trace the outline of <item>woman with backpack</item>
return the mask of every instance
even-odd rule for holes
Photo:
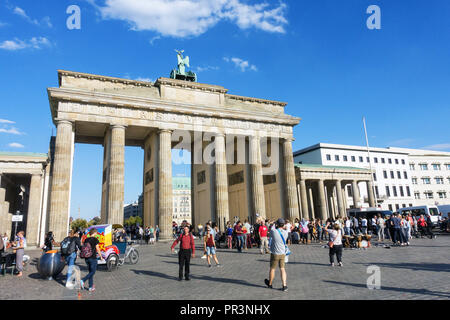
[[[301,239],[304,244],[307,244],[308,242],[308,236],[309,230],[308,225],[308,221],[307,221],[304,219],[302,219],[300,224],[301,232]]]
[[[330,236],[330,240],[328,244],[330,249],[329,251],[330,265],[334,267],[334,255],[336,255],[339,266],[343,266],[342,261],[342,252],[343,248],[342,239],[342,231],[339,224],[335,223],[332,228],[327,228],[331,225],[329,221],[326,226],[326,230]]]
[[[72,275],[73,271],[73,267],[75,263],[77,256],[77,250],[81,248],[81,241],[77,234],[74,230],[70,230],[68,238],[67,236],[61,243],[61,253],[62,257],[64,257],[66,262],[68,266],[68,269],[66,281],[66,287],[71,288],[72,286],[70,279]]]
[[[16,262],[17,276],[20,277],[22,276],[23,268],[23,264],[24,248],[26,248],[26,239],[24,236],[24,231],[19,231],[15,239],[13,248],[15,253],[16,253]]]
[[[206,232],[207,232],[205,237],[204,238],[204,250],[206,251],[207,257],[208,266],[211,267],[211,261],[210,259],[212,255],[217,267],[221,266],[220,265],[216,256],[216,246],[214,238],[211,233],[211,229],[207,229]]]
[[[88,267],[89,272],[84,278],[80,280],[81,288],[84,289],[84,282],[89,281],[89,291],[91,292],[95,291],[94,280],[94,275],[97,269],[97,253],[102,261],[104,261],[99,246],[99,241],[96,236],[97,236],[97,229],[93,228],[89,232],[88,237],[84,241],[81,250],[80,257],[85,259],[85,261]]]

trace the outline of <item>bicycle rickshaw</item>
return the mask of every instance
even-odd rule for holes
[[[99,247],[103,257],[105,261],[98,260],[98,265],[106,265],[108,271],[114,271],[118,266],[123,265],[127,260],[131,264],[136,264],[139,260],[139,253],[136,249],[137,245],[134,245],[133,242],[112,242],[112,227],[111,223],[106,225],[95,225],[90,227],[86,229],[84,234],[82,237],[82,243],[89,235],[89,231],[93,228],[97,229],[98,232],[96,237],[99,241]]]

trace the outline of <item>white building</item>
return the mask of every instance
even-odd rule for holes
[[[173,208],[173,219],[177,224],[181,224],[184,219],[191,224],[191,178],[184,176],[178,176],[172,178],[173,192],[173,199],[174,203]]]
[[[441,205],[450,204],[450,152],[445,152],[424,150],[397,148],[388,148],[391,150],[401,152],[405,152],[409,154],[409,167],[411,174],[413,195],[415,199],[415,205]]]
[[[373,175],[374,191],[378,206],[385,210],[395,211],[402,207],[411,206],[415,204],[409,162],[409,153],[404,150],[397,150],[385,148],[370,148],[370,160],[366,147],[332,144],[320,143],[294,152],[294,163],[299,164],[316,164],[329,166],[352,167],[363,168],[368,169],[372,168]],[[367,188],[366,182],[359,182],[358,187],[361,197],[361,202],[355,205],[353,201],[351,185],[347,185],[345,189],[345,195],[348,207],[369,207]]]

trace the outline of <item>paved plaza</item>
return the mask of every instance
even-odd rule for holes
[[[95,276],[96,292],[90,294],[84,290],[81,296],[81,300],[106,299],[124,299],[128,300],[153,299],[186,299],[186,288],[190,293],[189,299],[196,300],[225,299],[239,300],[306,299],[450,299],[450,264],[449,255],[450,235],[442,235],[435,239],[413,239],[411,247],[393,247],[389,249],[375,246],[366,250],[344,250],[343,257],[344,267],[330,267],[328,263],[328,249],[322,248],[319,244],[291,246],[292,255],[287,266],[289,291],[285,293],[280,290],[281,284],[278,270],[272,291],[265,287],[263,280],[268,277],[269,255],[262,256],[256,248],[239,254],[236,250],[218,249],[218,260],[223,264],[223,268],[208,268],[206,260],[200,258],[202,251],[197,239],[197,257],[191,261],[191,281],[177,281],[178,269],[177,255],[171,254],[168,243],[139,246],[140,260],[136,265],[125,264],[113,272],[107,272],[105,266],[100,266]],[[36,271],[35,262],[41,251],[26,251],[34,260],[27,268],[22,278],[7,275],[0,278],[0,300],[9,299],[42,299],[73,300],[78,298],[76,290],[67,290],[63,284],[64,276],[60,275],[57,280],[49,281],[41,279]],[[373,265],[379,266],[381,271],[381,290],[369,290],[366,285],[368,276],[367,267]],[[81,268],[82,275],[87,274],[84,260],[78,258],[77,263]]]

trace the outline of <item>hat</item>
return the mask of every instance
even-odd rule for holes
[[[285,220],[281,218],[279,218],[276,222],[276,224],[280,225],[281,224],[285,224]]]

